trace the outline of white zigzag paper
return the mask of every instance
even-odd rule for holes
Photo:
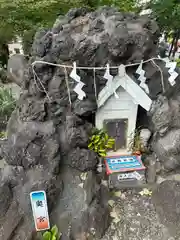
[[[74,62],[73,65],[74,66],[73,69],[70,74],[70,77],[75,80],[78,84],[75,86],[74,91],[75,92],[77,93],[78,97],[79,100],[83,100],[84,97],[86,97],[86,93],[82,90],[82,87],[86,85],[84,83],[80,81],[81,78],[78,74],[77,76],[76,67],[76,62]]]
[[[145,91],[148,95],[149,94],[149,90],[148,85],[144,82],[146,81],[145,72],[142,68],[142,64],[143,62],[142,60],[139,66],[136,71],[136,73],[140,75],[138,79],[141,83],[140,82],[140,87],[142,87]]]
[[[169,80],[170,83],[173,87],[176,83],[175,80],[178,76],[178,73],[174,71],[175,72],[171,73],[171,75],[168,80]]]
[[[163,58],[162,60],[166,63],[165,67],[170,69],[168,70],[170,71],[168,71],[170,75],[168,79],[169,83],[173,86],[176,84],[175,80],[178,76],[179,75],[175,70],[177,63],[175,62],[170,62],[169,58]]]
[[[79,82],[74,89],[74,91],[78,94],[78,98],[79,100],[83,100],[84,97],[86,97],[86,95],[84,91],[82,89],[83,86],[85,86],[85,84],[81,82]]]
[[[112,82],[114,77],[110,74],[110,70],[108,69],[110,69],[109,64],[105,65],[107,66],[106,69],[106,71],[104,75],[104,78],[107,79],[107,83],[106,84],[109,89],[113,88],[112,87]],[[114,94],[116,98],[120,98],[119,97],[114,89],[113,90]]]

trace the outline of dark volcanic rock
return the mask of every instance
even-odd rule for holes
[[[59,145],[56,139],[55,140],[55,135],[52,137],[56,129],[53,127],[53,123],[48,121],[43,123],[33,122],[22,122],[21,126],[19,126],[19,131],[9,137],[6,145],[4,148],[4,154],[7,159],[7,163],[11,165],[22,166],[26,169],[41,163],[44,164],[48,161],[53,161],[57,154],[59,149]]]
[[[171,131],[167,133],[164,137],[159,138],[154,144],[154,146],[153,146],[157,155],[159,159],[163,164],[164,168],[167,170],[173,170],[180,166],[180,130],[171,130]]]
[[[8,183],[9,186],[14,187],[18,185],[20,182],[21,184],[21,180],[24,179],[25,175],[23,167],[17,166],[8,165],[3,168],[5,169],[1,169],[0,176],[1,174],[1,181],[4,182]]]
[[[68,123],[66,123],[66,127],[65,131],[66,137],[66,144],[68,144],[70,149],[78,147],[78,146],[84,148],[82,147],[87,148],[88,146],[89,135],[88,128],[88,124],[79,126],[74,126],[70,127]],[[90,128],[92,127],[91,125]]]
[[[84,149],[76,148],[68,154],[67,158],[67,162],[64,163],[67,164],[74,168],[75,168],[81,171],[86,171],[95,169],[95,168],[97,164],[98,159],[97,155],[93,151],[86,149]]]
[[[154,130],[162,135],[168,131],[168,129],[170,126],[172,116],[171,111],[169,104],[168,99],[165,97],[160,96],[156,102],[154,104],[151,109],[152,118],[152,122],[154,125]]]
[[[63,229],[63,234],[74,239],[78,239],[78,237],[89,234],[92,234],[92,230],[94,235],[100,238],[104,233],[108,226],[109,220],[109,212],[108,207],[103,204],[103,202],[99,201],[97,203],[97,196],[101,196],[99,183],[97,178],[95,174],[91,171],[87,172],[82,176],[81,172],[72,168],[67,167],[62,170],[62,174],[61,176],[64,182],[64,187],[62,195],[57,199],[57,203],[55,207],[52,212],[52,221],[58,225],[59,229]]]
[[[152,20],[132,15],[119,13],[115,8],[104,7],[94,12],[85,14],[85,10],[76,9],[69,13],[64,18],[60,17],[53,28],[51,34],[50,31],[44,32],[42,31],[37,34],[33,46],[33,54],[47,61],[47,58],[54,62],[58,61],[59,62],[67,61],[71,63],[75,60],[78,65],[87,66],[100,66],[104,65],[108,62],[115,65],[118,64],[136,60],[136,62],[154,55],[156,51],[155,41],[157,40],[158,32],[158,27]],[[81,70],[81,80],[86,84],[84,88],[89,97],[83,101],[76,101],[76,96],[71,89],[74,87],[74,81],[69,79],[70,90],[73,103],[74,112],[79,115],[83,115],[94,111],[96,107],[95,103],[94,90],[93,75],[92,71],[85,71]],[[54,75],[49,82],[49,94],[54,98],[59,99],[59,104],[61,108],[69,104],[68,98],[65,98],[66,86],[64,79],[64,69],[62,68],[53,69]],[[43,71],[44,77],[47,76],[48,69],[52,69],[52,66],[46,66],[46,71],[44,64],[36,64],[36,70],[40,78],[44,83],[43,76],[40,75]],[[100,71],[96,71],[97,82],[96,80],[97,90],[100,90],[101,86],[101,82],[105,82]],[[30,93],[32,87],[35,88],[30,84],[29,89]],[[84,15],[79,15],[82,11]],[[47,83],[46,81],[45,86],[46,88]]]
[[[12,192],[10,188],[7,183],[2,182],[0,186],[0,192],[1,196],[0,201],[0,205],[1,209],[0,214],[0,218],[2,218],[7,211],[11,203],[12,199]]]
[[[8,65],[7,69],[8,77],[11,81],[16,83],[17,85],[22,86],[23,82],[23,79],[24,71],[27,65],[27,61],[24,55],[18,54],[14,54],[14,55],[10,57],[8,61]]]
[[[168,97],[163,96],[159,96],[159,97],[154,103],[151,109],[150,116],[151,114],[152,118],[153,129],[155,133],[154,140],[153,138],[152,148],[155,152],[158,158],[161,162],[165,170],[176,170],[177,167],[180,167],[180,150],[179,133],[180,135],[179,128],[180,109],[179,100],[179,96],[176,95],[169,99],[168,98]]]
[[[39,57],[41,57],[45,56],[46,53],[49,49],[51,45],[52,41],[52,33],[48,31],[44,30],[40,30],[35,36],[35,40],[33,44],[33,48],[32,55]]]
[[[23,220],[23,212],[20,208],[17,202],[13,199],[6,213],[0,221],[1,226],[0,231],[0,239],[3,240],[9,240],[9,239],[13,240],[18,239],[16,233],[16,232],[18,228],[23,226],[24,225]],[[22,230],[22,232],[24,232],[23,238],[19,238],[22,239],[31,239],[28,237],[30,237],[29,233],[27,231],[23,231],[25,229],[21,228]],[[13,237],[16,236],[15,238]]]
[[[180,199],[180,183],[175,181],[165,181],[159,185],[157,189],[153,194],[153,202],[156,208],[156,210],[160,217],[164,225],[166,225],[173,236],[179,236],[180,232],[180,214],[179,216],[180,208],[180,203],[179,205]],[[179,239],[177,238],[176,238],[174,239]]]
[[[76,219],[72,222],[71,235],[73,238],[71,239],[87,239],[87,238],[89,235],[93,237],[94,238],[100,239],[103,235],[105,231],[108,227],[110,221],[109,212],[107,208],[105,208],[99,204],[95,201],[93,201],[89,208],[83,215]]]
[[[89,210],[88,211],[88,227],[90,228],[90,232],[94,237],[101,238],[104,234],[105,230],[107,230],[110,221],[109,212],[109,211],[107,207],[102,206],[102,204],[100,204],[95,200],[90,206]]]
[[[30,201],[30,192],[32,191],[45,190],[47,194],[48,205],[49,211],[51,211],[56,202],[58,195],[62,192],[63,186],[62,181],[52,172],[50,168],[45,168],[42,166],[37,166],[25,172],[21,167],[14,167],[8,166],[1,171],[1,181],[3,181],[0,186],[1,198],[0,205],[1,203],[1,213],[0,222],[1,226],[0,231],[0,239],[3,240],[7,239],[7,240],[11,239],[15,240],[20,239],[32,239],[32,234],[34,231],[34,223],[33,219],[31,206]]]
[[[62,181],[47,168],[48,169],[41,167],[43,166],[36,166],[35,168],[31,169],[26,172],[26,176],[20,184],[14,188],[14,193],[15,191],[16,198],[23,210],[27,212],[31,210],[30,201],[29,195],[31,191],[39,191],[43,189],[47,192],[47,195],[49,210],[51,210],[56,201],[56,199],[60,192],[62,192],[63,186]]]
[[[27,98],[29,99],[26,99],[19,109],[20,115],[20,119],[25,122],[28,121],[34,121],[32,120],[40,121],[44,121],[45,119],[46,113],[45,108],[45,104],[43,99],[39,100],[40,99],[31,98]]]
[[[62,153],[67,155],[78,147],[87,149],[88,147],[88,142],[92,127],[92,124],[83,121],[82,119],[71,113],[68,113],[65,120],[64,124],[63,124],[59,127],[58,128],[59,138],[61,151]],[[76,161],[79,161],[79,157],[77,155]],[[65,163],[67,163],[67,159],[65,159]],[[74,155],[73,160],[75,157]]]
[[[33,75],[31,63],[37,60],[69,65],[76,61],[77,65],[90,67],[99,66],[104,66],[108,63],[117,66],[122,63],[139,62],[143,59],[148,59],[156,54],[156,47],[159,31],[155,22],[147,17],[141,17],[134,14],[119,13],[117,9],[109,7],[104,7],[90,13],[85,9],[74,9],[68,12],[66,16],[58,18],[52,29],[42,30],[37,33],[32,48],[32,57],[24,73],[23,85],[24,91],[19,100],[17,108],[12,115],[7,127],[8,139],[2,144],[1,154],[9,165],[1,173],[1,177],[8,185],[7,192],[12,190],[14,202],[9,205],[2,203],[3,208],[2,212],[6,212],[6,221],[1,222],[1,231],[9,226],[8,233],[2,233],[0,240],[31,240],[34,228],[30,204],[29,193],[35,190],[45,190],[47,193],[50,217],[51,223],[57,224],[64,237],[70,237],[77,240],[77,237],[91,235],[100,239],[109,224],[109,210],[106,197],[102,197],[102,193],[107,194],[100,185],[94,170],[98,161],[97,155],[88,149],[88,141],[93,122],[93,118],[97,107],[95,92],[99,93],[106,83],[104,77],[104,71],[99,70],[95,72],[95,87],[93,71],[83,69],[78,72],[84,85],[83,89],[86,93],[86,98],[82,101],[78,100],[77,95],[73,90],[77,83],[69,77],[70,69],[68,68],[51,66],[44,63],[39,63],[34,66],[37,76]],[[155,133],[153,140],[164,165],[172,169],[178,165],[179,145],[178,146],[179,132],[179,106],[178,91],[180,84],[172,88],[168,82],[168,71],[160,61],[156,61],[163,71],[166,91],[164,95],[162,89],[161,75],[158,69],[149,62],[143,66],[146,72],[147,81],[150,91],[150,96],[155,102],[155,106],[149,114],[152,119],[152,132]],[[177,131],[174,145],[170,140],[172,131]],[[126,70],[134,78],[133,74],[137,68],[133,67]],[[158,101],[157,97],[161,94],[165,96],[156,107]],[[164,141],[166,145],[161,152],[159,149]],[[111,74],[116,75],[118,70],[113,70]],[[82,181],[82,172],[87,175]],[[16,222],[12,222],[11,216],[14,216]],[[7,195],[7,203],[11,199]],[[175,130],[170,129],[173,125]]]

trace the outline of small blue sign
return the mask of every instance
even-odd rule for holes
[[[30,194],[31,204],[33,212],[33,214],[35,225],[37,231],[42,231],[46,230],[50,228],[49,218],[48,211],[46,195],[45,191],[37,191],[35,192],[31,192]]]
[[[141,157],[139,156],[131,155],[133,156],[130,155],[126,156],[110,156],[105,158],[106,168],[107,173],[108,175],[113,173],[114,172],[123,172],[132,171],[141,170],[145,169],[145,168],[141,160]]]

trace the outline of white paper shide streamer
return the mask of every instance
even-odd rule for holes
[[[178,76],[178,74],[175,70],[177,63],[175,62],[170,62],[169,58],[165,58],[162,60],[166,62],[166,67],[169,68],[169,71],[168,71],[170,75],[168,79],[169,83],[173,86],[176,84],[175,80]]]
[[[106,66],[106,71],[104,75],[104,78],[108,80],[107,81],[106,85],[110,91],[110,92],[113,91],[116,98],[119,98],[116,92],[113,88],[113,78],[114,78],[110,73],[110,67],[108,63]]]
[[[115,98],[119,98],[119,97],[116,91],[117,91],[117,87],[116,76],[115,78],[111,75],[110,70],[111,69],[119,69],[119,76],[121,79],[123,81],[125,75],[127,75],[125,69],[127,67],[134,66],[138,66],[136,73],[139,75],[138,80],[140,82],[138,90],[141,90],[139,93],[144,94],[144,93],[149,94],[149,88],[147,84],[146,83],[145,71],[143,69],[143,63],[151,62],[157,67],[161,74],[161,79],[163,90],[164,93],[164,85],[163,72],[158,64],[156,64],[154,60],[158,60],[163,61],[166,63],[166,68],[170,69],[168,71],[170,75],[168,79],[169,83],[173,86],[177,83],[175,81],[179,74],[175,71],[177,64],[176,62],[171,62],[168,57],[163,59],[159,57],[157,58],[153,58],[143,61],[139,63],[134,63],[125,65],[115,66],[109,66],[109,63],[105,66],[95,67],[84,67],[76,66],[76,62],[73,63],[73,67],[72,65],[64,65],[58,64],[42,61],[36,61],[32,63],[32,69],[33,71],[35,84],[38,86],[37,81],[41,85],[42,89],[38,88],[38,90],[41,91],[45,92],[50,102],[51,100],[42,82],[36,73],[34,68],[36,64],[46,64],[50,66],[52,66],[64,68],[65,76],[66,83],[68,91],[70,106],[71,104],[71,99],[68,82],[68,74],[66,70],[66,68],[68,69],[72,69],[71,74],[70,72],[70,77],[76,81],[77,83],[73,91],[76,92],[79,100],[83,100],[86,96],[86,93],[82,90],[85,85],[81,80],[81,78],[77,73],[77,69],[89,70],[93,70],[94,74],[94,84],[95,96],[98,103],[98,99],[96,85],[96,70],[105,70],[104,78],[107,80],[106,87],[106,89],[110,95],[114,94]],[[131,89],[131,95],[133,95],[134,89]],[[136,100],[134,96],[134,103],[137,104]],[[12,69],[10,69],[11,74],[12,73]],[[123,85],[122,82],[121,85]],[[144,91],[142,91],[143,88]]]
[[[84,97],[86,97],[86,93],[82,90],[83,86],[85,86],[85,84],[80,80],[81,78],[78,74],[77,76],[76,66],[76,62],[74,62],[73,65],[73,69],[70,74],[70,77],[76,81],[77,83],[77,84],[74,89],[74,92],[76,92],[78,96],[79,101],[80,100],[83,100]]]
[[[137,74],[139,74],[139,78],[138,79],[140,82],[140,87],[144,89],[147,94],[149,94],[149,90],[148,85],[144,82],[146,81],[145,72],[142,68],[143,61],[142,60],[139,66],[136,71]]]

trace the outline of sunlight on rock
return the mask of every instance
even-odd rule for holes
[[[113,207],[115,203],[115,201],[113,200],[109,200],[108,203],[110,207]]]
[[[119,197],[121,197],[122,194],[121,191],[116,191],[118,192],[114,192],[114,196]]]
[[[81,180],[85,181],[87,177],[87,172],[83,173],[80,175]]]
[[[152,195],[152,191],[151,191],[146,188],[145,188],[140,192],[138,193],[142,196],[151,196]]]
[[[84,184],[82,183],[81,182],[78,186],[82,188],[83,188]]]

